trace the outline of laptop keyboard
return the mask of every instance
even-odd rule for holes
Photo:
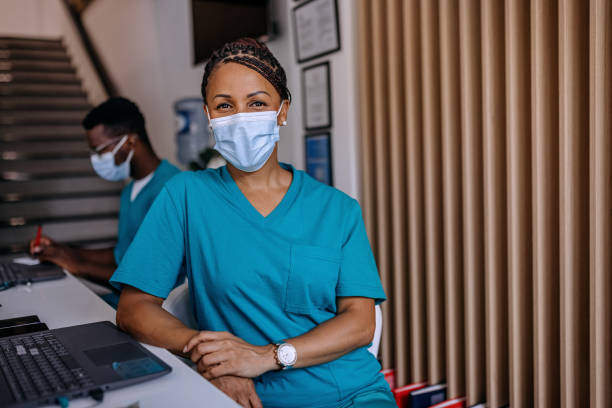
[[[19,269],[7,263],[8,264],[0,264],[0,284],[16,284],[20,280],[20,276]]]
[[[14,398],[18,401],[25,401],[65,393],[71,393],[82,388],[95,385],[91,379],[53,334],[49,332],[45,332],[9,339],[0,339],[0,367],[12,391]]]

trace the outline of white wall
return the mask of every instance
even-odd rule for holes
[[[58,38],[60,35],[59,21],[54,18],[49,18],[49,14],[54,15],[53,9],[57,4],[56,0],[0,0],[0,36],[20,36],[31,37]]]
[[[359,163],[358,77],[357,52],[357,16],[353,0],[337,0],[339,17],[341,50],[323,57],[298,65],[295,50],[292,10],[299,3],[285,0],[276,0],[272,2],[280,18],[281,31],[279,39],[268,44],[286,70],[289,78],[289,86],[293,95],[292,112],[289,119],[290,124],[284,141],[281,132],[281,158],[286,158],[300,168],[304,167],[304,150],[303,99],[301,75],[302,68],[329,60],[332,100],[332,127],[331,132],[333,177],[335,187],[356,198],[359,197],[360,176]]]
[[[156,29],[156,19],[154,3],[149,0],[132,0],[119,3],[115,1],[98,0],[88,7],[83,15],[83,22],[102,61],[120,93],[137,103],[143,112],[152,141],[153,146],[160,155],[174,161],[173,119],[164,113],[171,108],[166,106],[167,100],[163,98],[164,82],[159,45]]]

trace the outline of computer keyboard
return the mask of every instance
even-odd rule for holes
[[[91,379],[66,350],[53,334],[48,332],[44,332],[10,339],[0,339],[0,367],[16,400],[23,401],[60,394],[64,392],[69,393],[78,389],[94,385]]]
[[[8,263],[4,264],[0,264],[0,285],[13,285],[17,283],[21,279],[20,274],[19,268],[12,265]]]

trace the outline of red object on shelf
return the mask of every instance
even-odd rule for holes
[[[453,398],[455,399],[450,399],[437,404],[431,406],[430,408],[464,408],[465,404],[466,398]]]
[[[425,381],[420,383],[416,383],[400,387],[393,389],[393,393],[395,397],[396,403],[399,408],[408,408],[408,404],[411,391],[412,392],[425,387],[427,384]]]
[[[393,369],[383,369],[385,370],[381,370],[381,372],[384,376],[392,391],[396,388],[396,383],[395,370]]]

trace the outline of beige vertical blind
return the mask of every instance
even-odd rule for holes
[[[396,369],[399,385],[423,381],[448,384],[449,397],[466,396],[468,405],[486,402],[488,406],[545,407],[608,407],[612,400],[612,0],[358,0],[359,18],[362,173],[364,218],[390,302],[384,305],[383,366]]]
[[[408,312],[403,315],[408,317],[409,335],[408,341],[394,344],[397,349],[407,349],[410,356],[408,370],[399,369],[397,378],[399,383],[404,384],[410,379],[416,382],[422,382],[427,378],[426,327],[425,299],[424,295],[425,279],[423,272],[425,263],[424,254],[424,204],[422,200],[410,200],[410,197],[423,195],[422,121],[420,51],[420,14],[412,11],[419,9],[419,0],[411,0],[403,4],[402,27],[404,34],[404,84],[405,128],[406,148],[405,152],[407,177],[406,182],[408,186],[407,194],[408,244],[408,270],[408,290],[404,296],[408,298]]]
[[[485,354],[481,351],[485,349],[484,263],[483,249],[484,243],[483,205],[482,118],[481,50],[480,43],[480,3],[476,0],[459,2],[460,32],[460,72],[462,127],[462,168],[464,244],[463,249],[465,308],[465,332],[460,334],[465,340],[466,371],[465,373],[467,402],[471,405],[485,400]],[[461,395],[455,391],[449,389],[450,395]]]
[[[533,372],[533,315],[532,311],[533,295],[532,262],[531,205],[531,141],[530,78],[530,35],[529,0],[506,1],[505,11],[506,109],[507,182],[508,252],[508,285],[509,307],[508,323],[509,327],[509,398],[515,406],[533,406],[534,377]]]
[[[581,362],[588,361],[589,325],[588,279],[584,279],[589,253],[589,239],[578,240],[574,237],[587,237],[589,233],[588,202],[585,198],[589,196],[589,141],[584,130],[589,128],[589,49],[586,45],[589,40],[589,4],[582,0],[565,0],[559,3],[559,139],[560,179],[560,312],[561,336],[560,340],[561,364],[561,389],[566,390],[561,395],[562,406],[575,406],[586,405],[585,395],[589,394],[589,376],[588,365]]]
[[[458,2],[454,0],[440,3],[440,43],[442,134],[442,157],[443,189],[446,194],[443,201],[444,241],[444,272],[446,333],[464,333],[463,313],[462,245],[461,188],[461,130],[459,93],[459,37]],[[458,394],[464,394],[465,384],[463,374],[465,370],[464,355],[464,339],[462,335],[453,342],[446,342],[447,372],[453,372],[449,377],[449,388]]]
[[[598,407],[609,405],[612,398],[612,230],[612,37],[612,3],[608,0],[592,0],[590,4],[589,20],[590,28],[589,42],[590,48],[589,86],[590,92],[589,119],[590,127],[589,150],[589,161],[590,231],[590,385],[591,405]]]

